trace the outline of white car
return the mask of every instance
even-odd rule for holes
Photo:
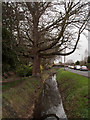
[[[71,66],[71,69],[74,69],[74,66]]]
[[[73,68],[76,70],[80,70],[81,68],[81,66],[79,65],[77,65]]]
[[[72,67],[70,66],[69,64],[68,68]]]
[[[88,70],[87,66],[81,66],[81,69],[80,70],[88,71]]]

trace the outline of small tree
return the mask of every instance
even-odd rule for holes
[[[76,63],[76,65],[80,65],[80,61],[76,61],[75,65]]]
[[[74,61],[71,59],[70,58],[67,62],[67,64],[72,65],[74,64]]]

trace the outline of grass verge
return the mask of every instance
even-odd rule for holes
[[[37,78],[38,77],[33,77],[29,78],[24,78],[18,81],[13,82],[9,83],[3,85],[3,91],[4,89],[2,96],[2,117],[5,118],[30,118],[32,117],[35,101],[37,98],[38,100],[38,97],[41,91],[40,87],[40,83]]]
[[[64,108],[68,118],[72,119],[73,118],[88,118],[88,78],[82,76],[74,73],[72,73],[68,71],[64,71],[63,69],[59,69],[59,70],[57,74],[57,80],[60,92],[62,97]]]
[[[28,78],[20,78],[20,80],[11,81],[11,82],[2,83],[2,89],[3,91],[15,86],[18,84],[20,84],[25,80]]]

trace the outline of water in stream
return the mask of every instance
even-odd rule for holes
[[[42,92],[38,101],[38,104],[37,104],[35,112],[37,112],[37,116],[35,113],[35,117],[37,117],[37,118],[41,116],[41,117],[45,115],[54,114],[59,118],[63,119],[64,117],[64,120],[68,120],[67,119],[63,106],[61,96],[58,89],[56,79],[56,74],[55,74],[52,76],[47,80],[46,81],[44,85],[43,91]]]

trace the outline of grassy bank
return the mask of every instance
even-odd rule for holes
[[[23,77],[25,78],[19,78],[19,80],[12,81],[8,82],[3,82],[2,85],[2,90],[4,91],[12,87],[17,86],[17,84],[20,84],[28,78]]]
[[[88,78],[84,77],[80,75],[77,75],[77,74],[66,71],[62,70],[64,69],[59,69],[58,73],[57,74],[57,79],[59,88],[62,98],[64,106],[64,108],[68,118],[88,118]]]
[[[40,93],[41,89],[40,88],[40,83],[36,77],[32,77],[30,78],[24,78],[17,82],[16,80],[16,82],[8,83],[7,85],[5,84],[4,83],[3,88],[4,92],[3,90],[2,101],[3,101],[2,106],[3,107],[2,114],[3,118],[26,118],[31,117],[33,112],[35,100],[39,98],[38,97]]]
[[[37,77],[24,77],[19,79],[21,80],[17,80],[17,79],[14,81],[6,83],[3,83],[3,87],[2,85],[3,91],[3,101],[2,99],[3,103],[2,105],[3,109],[2,111],[3,115],[3,118],[31,118],[33,113],[34,105],[35,107],[35,102],[38,98],[42,89],[41,84],[42,83],[44,83],[47,78],[48,80],[49,75],[56,71],[57,70],[53,68],[51,69],[46,70],[42,73],[41,78],[42,78],[42,82],[40,81],[38,81]]]

